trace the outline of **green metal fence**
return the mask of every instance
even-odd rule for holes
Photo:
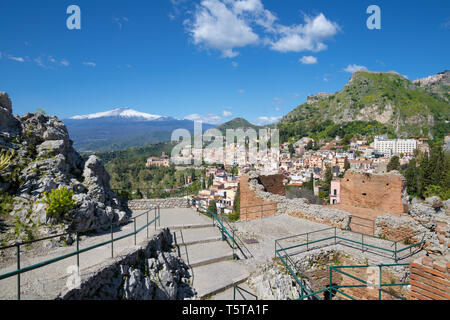
[[[329,300],[332,300],[334,295],[340,294],[351,300],[356,300],[356,298],[342,291],[345,288],[369,288],[378,290],[378,300],[382,300],[382,292],[387,291],[382,288],[389,288],[397,286],[407,286],[411,284],[406,282],[396,283],[383,283],[382,278],[382,269],[388,267],[409,266],[409,264],[383,264],[379,265],[368,265],[346,266],[329,266],[329,273],[330,285],[326,288],[304,295],[296,300],[304,300],[322,293],[326,293]],[[374,268],[379,269],[377,283],[364,280],[342,270],[343,269],[355,269],[355,268],[359,269],[366,268]],[[333,271],[334,271],[341,275],[348,277],[360,283],[360,285],[335,285],[333,279]],[[399,297],[399,299],[406,300],[403,297]],[[394,295],[390,291],[389,294]]]
[[[70,258],[76,256],[77,258],[77,266],[79,271],[80,263],[80,254],[90,251],[94,249],[111,244],[111,257],[114,258],[114,242],[116,242],[129,237],[134,236],[134,244],[136,245],[137,240],[136,235],[145,229],[147,233],[146,235],[148,239],[149,235],[149,226],[153,224],[156,231],[156,222],[158,222],[160,227],[160,207],[157,206],[152,209],[132,218],[134,227],[134,231],[128,234],[115,238],[114,237],[114,226],[119,226],[112,223],[110,228],[111,232],[111,240],[106,241],[81,249],[79,248],[80,242],[80,235],[79,233],[66,233],[38,239],[32,241],[20,242],[10,246],[0,247],[0,251],[12,248],[16,248],[16,263],[17,267],[16,270],[0,275],[0,281],[17,275],[17,299],[20,300],[21,296],[20,288],[21,286],[21,274]],[[29,266],[21,268],[20,253],[20,248],[24,246],[46,240],[49,240],[66,236],[72,235],[76,235],[76,250],[73,252]],[[137,226],[136,219],[145,215],[146,215],[146,224],[138,229]],[[154,214],[154,218],[150,221],[150,214],[153,210]]]
[[[397,264],[398,260],[403,259],[400,254],[408,250],[412,256],[412,249],[425,243],[424,237],[425,233],[421,232],[411,235],[404,239],[397,241],[393,241],[353,232],[349,232],[357,237],[361,236],[361,241],[352,239],[338,234],[338,228],[332,227],[306,233],[278,239],[275,240],[275,257],[278,257],[288,270],[298,285],[302,299],[308,299],[323,300],[318,294],[331,290],[339,293],[339,288],[336,286],[332,286],[332,282],[330,282],[330,287],[319,291],[315,291],[307,284],[313,282],[296,265],[289,250],[300,248],[306,248],[306,252],[312,249],[312,245],[329,241],[329,245],[343,244],[348,242],[361,248],[362,252],[372,249],[380,250],[388,253],[391,258],[395,261],[396,265],[381,265],[384,266],[400,266],[404,264]],[[388,248],[382,247],[368,243],[368,238],[386,241],[388,244]],[[283,247],[282,242],[296,242],[295,238],[302,238],[307,240],[296,244]],[[331,272],[334,270],[343,273],[339,269],[344,267],[330,267]],[[423,235],[422,240],[416,242],[411,244],[412,240],[419,237]],[[399,243],[410,244],[403,248],[399,248]],[[371,266],[348,266],[348,268],[365,267]],[[392,284],[383,284],[380,288],[388,286],[392,286]],[[318,235],[318,239],[313,239],[313,235]],[[408,284],[396,284],[399,285],[410,285]],[[366,284],[360,286],[368,286]]]

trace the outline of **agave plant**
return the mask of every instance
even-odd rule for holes
[[[8,168],[11,163],[12,157],[13,159],[14,152],[7,152],[5,153],[1,153],[0,156],[0,172],[4,171],[7,167]]]

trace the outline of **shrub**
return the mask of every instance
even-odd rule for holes
[[[436,196],[440,197],[444,201],[450,198],[450,189],[448,188],[444,188],[440,186],[432,185],[430,185],[426,187],[426,191],[424,193],[425,198]]]
[[[67,213],[72,210],[75,206],[75,202],[73,199],[73,194],[74,196],[73,190],[68,190],[67,187],[62,187],[53,190],[49,193],[44,193],[44,198],[41,202],[47,204],[46,212],[48,217],[49,216],[56,219],[62,217]]]
[[[7,168],[11,163],[12,157],[13,159],[14,152],[9,152],[5,153],[1,153],[0,156],[0,172],[1,172]]]

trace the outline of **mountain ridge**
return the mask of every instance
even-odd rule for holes
[[[322,93],[308,97],[307,102],[299,106],[283,117],[277,125],[286,137],[298,135],[295,131],[299,131],[300,135],[310,132],[324,123],[344,124],[354,121],[368,122],[373,121],[392,128],[392,132],[399,137],[428,136],[432,138],[437,137],[441,139],[443,134],[448,133],[448,115],[450,108],[449,102],[437,94],[428,91],[395,72],[381,72],[359,71],[352,74],[350,79],[343,89],[334,93]]]

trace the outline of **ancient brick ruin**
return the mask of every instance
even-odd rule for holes
[[[406,181],[404,177],[398,174],[393,173],[389,174],[365,174],[349,171],[348,170],[343,179],[340,180],[340,204],[350,206],[374,209],[388,213],[404,213],[408,212],[408,205],[403,201],[406,188]]]

